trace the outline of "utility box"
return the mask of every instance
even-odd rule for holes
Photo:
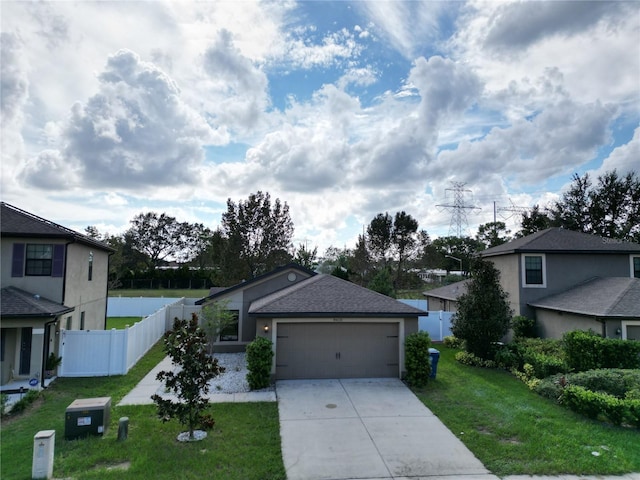
[[[96,397],[98,398],[77,399],[67,407],[65,417],[65,439],[70,440],[86,437],[90,435],[103,435],[109,425],[110,415],[111,397]]]
[[[55,442],[55,430],[44,430],[38,432],[34,437],[33,455],[32,464],[32,479],[51,479],[53,475],[54,452]]]

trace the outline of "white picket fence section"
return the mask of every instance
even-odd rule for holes
[[[198,311],[202,308],[184,299],[179,300],[164,307],[131,326],[123,329],[85,331],[73,330],[61,330],[59,351],[63,361],[58,368],[58,375],[62,377],[88,377],[118,375],[126,374],[137,362],[162,336],[172,326],[174,318],[189,319],[192,313]],[[124,316],[137,316],[136,313]]]
[[[411,299],[399,299],[399,301],[411,306],[427,311],[428,315],[419,317],[419,330],[428,332],[432,341],[443,341],[444,337],[452,335],[451,330],[451,319],[454,314],[453,312],[439,311],[432,311],[428,310],[428,304],[427,300]]]

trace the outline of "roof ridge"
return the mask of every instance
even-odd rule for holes
[[[621,300],[633,286],[633,277],[609,277],[612,278],[619,278],[628,279],[627,283],[624,289],[622,289],[619,293],[611,302],[608,307],[606,311],[607,314],[611,313]]]

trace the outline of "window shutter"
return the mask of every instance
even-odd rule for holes
[[[24,272],[24,262],[25,248],[25,244],[21,243],[14,243],[13,245],[12,270],[11,277],[22,277]]]
[[[52,272],[51,277],[62,277],[64,272],[64,255],[65,245],[57,244],[53,246]]]

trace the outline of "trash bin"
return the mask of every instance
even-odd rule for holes
[[[436,378],[437,371],[437,367],[439,359],[440,354],[439,350],[438,350],[434,348],[429,348],[429,352],[431,361],[431,371],[430,378]]]

